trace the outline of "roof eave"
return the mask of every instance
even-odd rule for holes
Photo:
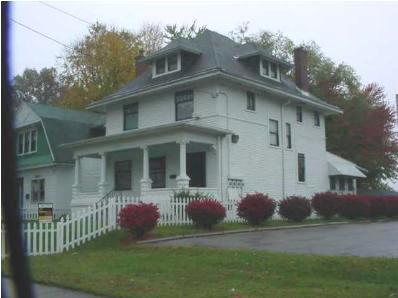
[[[137,61],[137,63],[149,63],[161,57],[180,51],[188,52],[197,55],[201,55],[202,53],[201,51],[184,46],[179,46],[165,50],[160,51],[144,57]]]

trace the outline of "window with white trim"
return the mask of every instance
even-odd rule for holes
[[[297,106],[296,109],[296,118],[297,122],[302,123],[303,121],[303,117],[302,108],[301,106]]]
[[[270,145],[275,146],[279,146],[279,130],[278,121],[276,120],[270,119],[269,122],[269,129]]]
[[[280,81],[280,71],[279,66],[277,63],[271,62],[267,60],[263,59],[261,59],[260,62],[260,73],[262,76],[276,80]]]
[[[320,116],[319,112],[315,111],[314,112],[314,126],[315,126],[319,127],[320,125]]]
[[[31,190],[32,202],[37,202],[46,200],[45,199],[45,179],[33,179],[31,182]]]
[[[255,94],[252,92],[248,91],[247,94],[247,104],[246,109],[251,111],[255,111]]]
[[[306,178],[305,173],[305,155],[302,153],[298,153],[298,181],[301,182],[305,182]]]
[[[290,123],[286,123],[286,147],[289,149],[293,148],[292,147],[292,142],[291,129],[291,125]]]
[[[33,129],[28,129],[22,132],[18,133],[17,138],[17,154],[20,155],[30,154],[36,152],[37,150],[37,129],[35,128],[31,128]]]
[[[156,60],[153,65],[153,77],[157,77],[160,76],[179,71],[181,70],[181,57],[179,53],[174,53]]]

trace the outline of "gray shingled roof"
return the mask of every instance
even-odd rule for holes
[[[63,163],[72,162],[72,151],[68,149],[59,148],[59,145],[84,139],[90,138],[90,129],[94,127],[100,126],[105,124],[104,116],[97,113],[61,108],[43,104],[30,103],[26,103],[41,119],[49,141],[49,145],[54,155],[54,162]]]
[[[277,91],[282,91],[305,100],[337,110],[339,109],[312,95],[297,88],[294,82],[284,75],[281,76],[281,82],[262,77],[257,70],[249,66],[243,60],[257,54],[270,59],[279,63],[286,68],[292,66],[285,62],[275,57],[266,49],[262,49],[251,43],[242,45],[235,42],[229,38],[213,31],[207,30],[192,40],[180,39],[173,41],[165,47],[142,61],[150,61],[159,56],[179,50],[184,51],[184,46],[190,54],[195,50],[197,55],[194,63],[177,72],[168,75],[152,78],[152,73],[150,68],[135,79],[124,86],[114,93],[88,106],[88,109],[100,106],[109,102],[130,96],[157,87],[184,80],[193,78],[201,74],[208,73],[212,71],[229,75],[234,77],[253,81],[255,83],[259,83],[265,87],[272,88]]]

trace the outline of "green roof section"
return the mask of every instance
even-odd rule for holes
[[[39,166],[51,163],[73,163],[73,152],[67,148],[60,148],[60,144],[78,141],[92,137],[90,133],[92,128],[105,125],[105,117],[101,114],[85,111],[69,109],[42,104],[24,102],[41,120],[40,124],[34,124],[38,129],[38,145],[37,152],[27,155],[17,156],[17,164],[19,168]]]

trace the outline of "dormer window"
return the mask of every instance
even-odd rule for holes
[[[261,59],[260,62],[260,73],[262,76],[276,80],[280,81],[280,72],[278,64],[264,59]]]
[[[157,77],[160,76],[179,71],[181,70],[181,57],[179,53],[175,53],[158,59],[154,62],[153,69],[153,77]]]

